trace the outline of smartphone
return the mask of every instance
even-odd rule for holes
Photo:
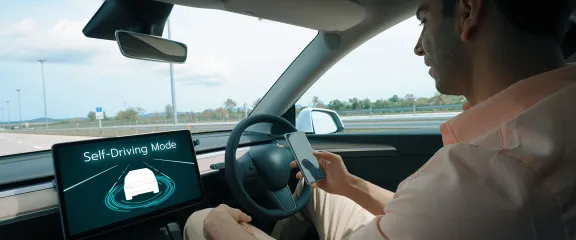
[[[310,184],[324,179],[325,175],[317,159],[313,154],[313,150],[304,132],[294,132],[285,134],[285,137],[296,159],[300,169],[307,183]]]

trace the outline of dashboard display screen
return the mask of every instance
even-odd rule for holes
[[[65,237],[75,239],[93,235],[168,212],[201,201],[203,197],[203,193],[197,161],[190,132],[186,130],[160,133],[57,144],[52,147],[54,164],[63,226]]]

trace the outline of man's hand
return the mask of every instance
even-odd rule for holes
[[[252,220],[252,218],[238,209],[232,208],[224,204],[221,204],[210,212],[204,221],[204,230],[205,234],[208,239],[254,239],[254,231],[248,223]]]
[[[314,152],[313,154],[318,160],[322,169],[326,175],[325,179],[312,184],[312,187],[317,187],[329,193],[344,196],[349,198],[370,212],[375,215],[380,215],[385,214],[383,210],[388,202],[393,198],[394,193],[388,190],[382,188],[349,173],[345,166],[341,156],[327,152]],[[297,168],[298,166],[297,161],[290,162],[291,168]],[[302,178],[302,172],[300,171],[295,175],[298,179]]]
[[[349,187],[352,183],[353,176],[347,170],[341,157],[335,154],[327,152],[313,152],[326,176],[325,179],[318,182],[312,184],[312,187],[318,187],[323,190],[329,193],[334,194],[346,196],[348,191]],[[297,161],[292,161],[290,165],[293,169],[298,167]],[[300,170],[295,177],[299,179],[303,177]]]

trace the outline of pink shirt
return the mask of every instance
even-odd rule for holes
[[[390,239],[394,240],[425,239],[487,239],[494,240],[525,239],[576,239],[576,66],[570,65],[520,81],[487,100],[467,110],[441,126],[444,145],[424,166],[401,183],[394,197],[384,209],[385,215],[379,216],[352,235],[349,239]]]

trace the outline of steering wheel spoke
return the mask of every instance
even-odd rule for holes
[[[237,167],[239,168],[240,172],[238,173],[240,178],[246,179],[250,179],[257,178],[258,174],[257,169],[250,155],[248,154],[244,154],[243,156],[238,159],[238,163]]]
[[[295,210],[296,208],[296,204],[293,198],[293,196],[289,186],[285,186],[285,187],[279,190],[275,191],[268,190],[267,193],[268,197],[275,203],[278,208],[286,212],[291,212]]]

